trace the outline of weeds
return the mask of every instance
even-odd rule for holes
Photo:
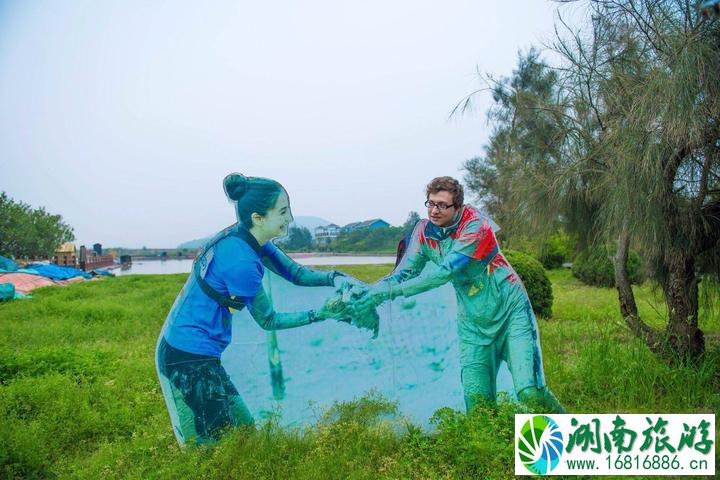
[[[394,405],[373,392],[353,402],[340,403],[318,414],[313,426],[295,429],[281,428],[272,416],[253,431],[230,431],[215,447],[177,447],[155,374],[153,351],[163,320],[186,276],[182,275],[123,277],[35,291],[33,299],[0,305],[0,478],[291,478],[295,479],[446,478],[511,478],[513,474],[513,414],[528,412],[528,407],[503,400],[494,406],[481,404],[468,414],[447,409],[438,410],[433,417],[434,430],[430,433],[408,422]],[[570,412],[654,412],[671,413],[720,411],[720,349],[710,340],[704,361],[695,368],[670,366],[657,359],[620,321],[615,290],[583,286],[563,270],[550,272],[555,298],[554,319],[539,322],[546,375],[551,389]],[[642,314],[658,327],[665,323],[663,302],[649,285],[635,287]],[[392,268],[388,266],[340,267],[364,281],[376,280]],[[711,339],[719,337],[720,321],[715,315],[702,315],[701,327]]]

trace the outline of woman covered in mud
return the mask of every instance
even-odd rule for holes
[[[352,278],[338,271],[313,271],[294,262],[272,243],[273,238],[285,236],[293,219],[287,193],[279,183],[270,179],[231,174],[224,179],[225,194],[235,204],[238,222],[217,234],[197,256],[191,273],[168,315],[157,345],[156,362],[161,385],[178,441],[182,444],[192,440],[199,444],[215,442],[223,428],[230,426],[254,425],[253,418],[220,361],[221,355],[231,341],[232,310],[247,309],[259,326],[267,331],[299,327],[331,318],[348,320],[347,306],[331,297],[320,309],[288,313],[276,312],[262,285],[265,270],[269,269],[296,285],[309,286],[340,286]]]

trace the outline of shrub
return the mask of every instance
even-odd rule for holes
[[[552,316],[552,309],[553,297],[551,284],[541,263],[537,260],[529,255],[522,252],[514,251],[503,251],[504,255],[520,277],[524,284],[534,310],[536,314],[542,317],[549,318]]]
[[[614,267],[612,259],[615,253],[615,249],[601,246],[580,253],[573,262],[572,271],[573,275],[584,283],[592,286],[615,287]],[[639,284],[643,282],[644,278],[641,259],[637,252],[630,250],[628,257],[627,267],[629,279],[632,284]]]
[[[547,239],[542,245],[540,251],[539,260],[546,269],[553,269],[560,268],[569,258],[571,247],[571,242],[569,236],[563,232],[558,232]]]

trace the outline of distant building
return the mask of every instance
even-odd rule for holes
[[[330,225],[316,227],[314,230],[316,243],[320,246],[325,246],[332,242],[335,238],[336,239],[341,230],[339,226],[335,224],[328,224]]]
[[[68,242],[59,246],[55,252],[55,262],[57,265],[75,267],[77,259],[76,254],[76,249],[74,243]]]
[[[83,244],[78,251],[73,243],[69,242],[63,244],[54,251],[53,263],[59,266],[78,268],[87,271],[113,265],[114,261],[114,254],[110,254],[102,255],[102,248],[100,244],[94,244],[93,250],[88,250]]]
[[[345,225],[342,229],[343,232],[351,232],[364,229],[373,230],[381,228],[386,228],[391,227],[389,223],[381,219],[373,219],[360,222],[355,222]]]
[[[85,245],[81,245],[77,261],[77,268],[85,271],[89,271],[97,268],[101,268],[113,265],[114,263],[114,257],[111,255],[104,255],[98,254],[98,250],[103,251],[101,246],[99,243],[94,245],[93,250],[88,251]]]

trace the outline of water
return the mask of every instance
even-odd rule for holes
[[[334,320],[276,332],[277,358],[273,357],[276,373],[280,373],[283,396],[277,398],[268,348],[269,333],[261,329],[245,309],[233,315],[232,340],[222,357],[222,363],[253,416],[258,421],[275,414],[283,426],[300,426],[315,422],[322,411],[338,401],[348,401],[374,391],[397,403],[400,414],[414,423],[431,429],[430,418],[437,409],[447,407],[464,410],[463,392],[461,383],[455,294],[451,285],[447,285],[419,295],[408,301],[400,299],[383,304],[378,310],[380,317],[380,335],[374,340],[371,333]],[[267,271],[264,286],[277,312],[289,312],[320,308],[325,300],[335,295],[333,287],[298,287]],[[394,263],[394,256],[318,256],[294,259],[299,263],[307,265]],[[189,273],[192,260],[169,260],[164,262],[156,261],[137,261],[131,269],[120,273]],[[512,392],[512,380],[506,365],[503,361],[497,379],[499,391]]]
[[[278,349],[270,354],[268,347],[269,332],[262,330],[245,309],[233,314],[232,341],[222,356],[222,363],[253,416],[258,420],[277,414],[282,425],[299,426],[316,422],[321,412],[337,401],[349,401],[374,390],[397,404],[401,415],[415,423],[431,429],[429,419],[438,408],[447,407],[464,410],[463,392],[461,384],[455,294],[451,285],[447,285],[419,295],[408,301],[400,299],[381,305],[377,310],[380,316],[380,334],[375,340],[369,331],[356,329],[348,324],[331,320],[276,332]],[[277,312],[290,312],[319,308],[326,299],[335,295],[333,287],[298,287],[269,272],[264,280],[264,287]],[[512,381],[504,361],[498,376],[498,390],[512,392]],[[280,382],[273,382],[270,364],[271,356],[277,379],[282,378],[283,398],[276,397],[275,388]]]
[[[187,259],[169,260],[165,261],[155,260],[146,260],[134,261],[131,267],[127,270],[121,269],[115,269],[111,271],[117,275],[142,274],[164,274],[187,273],[191,271],[193,260]]]
[[[182,259],[178,260],[173,259],[164,261],[158,260],[135,260],[129,270],[114,269],[113,272],[117,275],[142,274],[165,274],[188,273],[191,271],[193,260],[187,259]],[[383,264],[395,264],[395,256],[308,256],[310,257],[294,258],[296,262],[302,265],[350,265]]]
[[[373,340],[370,333],[333,320],[294,329],[278,331],[277,335],[285,387],[285,397],[279,401],[274,398],[268,364],[266,333],[259,328],[245,310],[235,315],[232,342],[223,355],[222,362],[255,418],[261,418],[272,412],[279,414],[283,425],[300,425],[312,422],[318,412],[338,401],[347,401],[361,396],[371,390],[378,391],[391,401],[398,401],[402,414],[425,426],[435,410],[443,406],[462,409],[463,405],[454,317],[454,297],[451,287],[416,297],[417,307],[411,310],[402,309],[397,301],[378,309],[381,319],[381,334]],[[269,278],[276,311],[296,311],[319,307],[325,298],[335,293],[328,287],[303,288],[295,287],[271,274]]]

